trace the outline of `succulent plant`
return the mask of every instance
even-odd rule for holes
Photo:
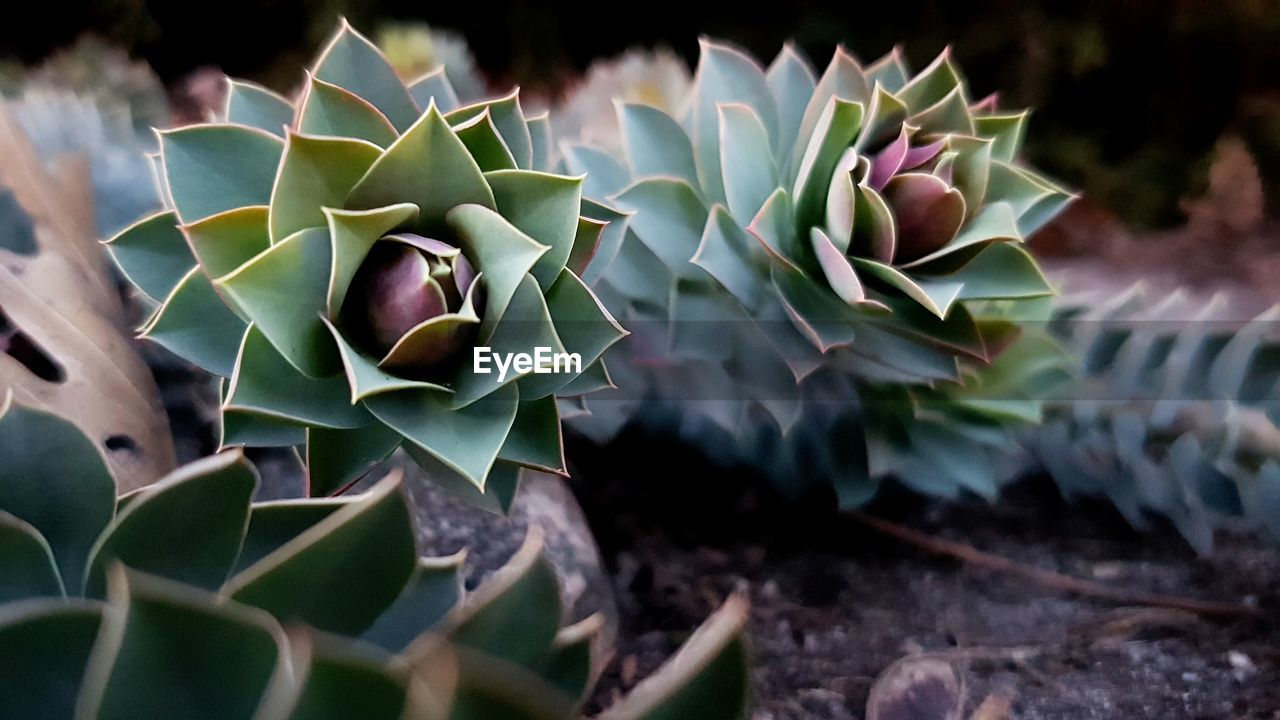
[[[624,238],[603,245],[588,277],[607,304],[635,334],[614,352],[613,378],[628,394],[576,404],[577,424],[594,437],[606,437],[634,417],[652,416],[737,460],[766,452],[783,482],[816,477],[836,485],[845,504],[864,502],[880,477],[935,475],[917,485],[948,494],[963,486],[991,495],[998,475],[972,442],[1004,452],[1014,446],[1008,426],[1038,416],[1035,368],[1047,369],[1062,358],[1051,342],[1019,339],[1019,317],[1041,314],[1051,288],[1023,242],[1073,197],[1017,159],[1028,113],[1000,111],[994,99],[975,101],[948,51],[913,76],[897,51],[865,67],[841,48],[819,78],[789,45],[767,70],[733,47],[705,40],[691,93],[676,117],[641,103],[619,103],[620,149],[566,144],[563,161],[570,172],[588,172],[587,193],[630,217]],[[981,377],[1016,340],[1018,368],[1002,367],[1000,387]]]
[[[579,277],[600,236],[602,223],[583,216],[582,179],[550,173],[546,118],[525,118],[517,94],[461,108],[444,72],[437,70],[406,87],[371,42],[344,23],[311,70],[307,86],[295,105],[254,84],[232,82],[225,118],[161,133],[158,168],[169,209],[141,220],[108,242],[125,275],[160,304],[141,334],[224,379],[223,445],[303,446],[312,495],[338,492],[402,444],[440,482],[509,498],[521,466],[565,472],[555,397],[579,395],[609,384],[599,355],[625,334]],[[496,355],[575,356],[578,362],[518,364],[509,372],[474,372],[473,349],[483,345]]]
[[[520,552],[469,596],[462,592],[461,555],[432,559],[417,558],[407,501],[395,474],[353,498],[251,502],[258,476],[237,450],[185,465],[157,483],[118,498],[97,448],[73,426],[56,416],[6,403],[0,424],[0,701],[12,720],[195,718],[368,718],[521,720],[575,718],[604,661],[595,648],[598,616],[562,628],[562,606],[555,572],[541,555],[540,534],[534,530]],[[680,717],[739,719],[745,711],[744,599],[734,597],[699,630],[673,660],[613,708],[611,717],[625,719]]]
[[[617,58],[593,62],[584,77],[568,90],[563,100],[552,108],[552,127],[557,136],[568,141],[615,148],[620,140],[615,102],[642,103],[675,115],[691,89],[691,76],[683,60],[668,48],[660,47],[652,50],[630,49]]]
[[[1222,296],[1204,300],[1179,291],[1157,297],[1139,285],[1117,295],[1083,291],[1062,299],[1051,327],[1076,360],[1076,381],[1061,389],[1047,406],[1043,425],[1025,430],[1024,439],[1034,461],[1048,471],[1066,496],[1106,497],[1135,528],[1148,528],[1152,515],[1167,519],[1199,553],[1208,553],[1213,547],[1213,531],[1226,517],[1236,517],[1280,540],[1280,334],[1280,313],[1274,308],[1245,322]]]

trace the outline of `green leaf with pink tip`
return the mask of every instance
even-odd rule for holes
[[[532,139],[520,104],[518,91],[514,91],[506,97],[478,103],[451,111],[445,117],[449,124],[456,125],[469,120],[487,110],[495,126],[516,161],[517,167],[530,170],[532,163]]]
[[[579,213],[582,197],[583,179],[526,170],[507,170],[486,173],[485,177],[493,192],[498,212],[514,226],[537,242],[547,246],[548,250],[539,258],[530,271],[544,291],[554,283],[565,266],[573,247],[578,228]]]
[[[481,342],[487,341],[495,325],[504,314],[513,296],[525,277],[549,248],[539,243],[517,228],[504,217],[488,207],[468,203],[449,211],[448,221],[459,241],[461,249],[476,268],[485,274],[485,306],[482,313]]]
[[[153,300],[163,301],[189,271],[194,260],[179,227],[176,214],[170,210],[145,217],[126,228],[105,243],[115,261],[129,280]]]
[[[980,136],[991,138],[993,142],[992,157],[1005,162],[1013,162],[1019,154],[1025,134],[1029,113],[1024,111],[1016,114],[1003,114],[974,117],[975,132]]]
[[[780,183],[771,150],[771,140],[763,124],[750,107],[742,104],[722,104],[719,109],[720,160],[727,207],[736,221],[743,225],[749,223]]]
[[[951,56],[950,48],[947,48],[927,67],[915,76],[895,94],[913,113],[918,113],[946,98],[950,93],[964,85],[964,81]]]
[[[190,362],[216,375],[230,377],[234,370],[235,360],[240,341],[245,331],[246,323],[224,304],[205,274],[199,267],[193,267],[140,331],[140,336],[154,342]]]
[[[735,48],[705,39],[700,40],[701,52],[695,75],[690,107],[692,127],[691,131],[700,186],[710,202],[724,201],[724,194],[721,179],[718,106],[723,103],[740,103],[748,105],[758,114],[769,136],[775,137],[779,123],[778,113],[763,70],[756,61]]]
[[[349,484],[366,475],[376,466],[388,458],[403,442],[403,437],[397,432],[375,421],[363,427],[346,429],[333,429],[318,427],[308,427],[306,437],[306,458],[308,494],[314,497],[328,496],[346,488]]]
[[[366,38],[344,22],[341,29],[322,52],[312,72],[316,78],[343,88],[360,96],[377,108],[398,130],[403,131],[413,124],[418,117],[419,111],[406,88],[381,52]]]
[[[513,383],[507,383],[484,397],[459,408],[448,394],[423,390],[410,390],[379,395],[365,399],[365,406],[381,421],[404,436],[407,440],[462,476],[470,484],[481,489],[513,424],[519,402],[519,393]]]
[[[615,204],[622,209],[634,212],[628,226],[653,254],[660,258],[673,275],[678,277],[691,276],[689,261],[698,247],[708,213],[696,190],[684,180],[658,177],[639,180],[614,198]]]
[[[495,205],[493,195],[480,169],[462,142],[436,108],[431,108],[378,159],[350,193],[345,206],[349,210],[371,209],[410,201],[419,207],[419,214],[410,227],[414,232],[431,237],[447,229],[445,218],[449,211],[463,204],[473,204],[493,209]]]
[[[1020,243],[996,242],[989,246],[948,278],[964,285],[960,299],[1024,298],[1047,297],[1055,292],[1031,255]]]
[[[341,358],[347,385],[347,395],[353,404],[371,396],[400,390],[415,389],[450,392],[448,388],[442,385],[392,375],[379,367],[377,359],[371,358],[350,345],[333,324],[326,319],[325,324],[334,340]]]
[[[522,400],[519,404],[513,425],[498,455],[499,460],[543,471],[565,474],[565,464],[562,432],[559,414],[554,396],[548,396],[535,400]]]
[[[797,230],[803,232],[822,221],[824,214],[824,207],[831,179],[838,163],[861,129],[864,116],[864,105],[836,98],[830,101],[818,119],[810,142],[802,150],[792,191],[795,200]]]
[[[476,346],[487,346],[495,357],[507,357],[521,353],[532,355],[537,348],[545,348],[553,356],[566,350],[558,334],[547,305],[547,300],[531,275],[526,275],[513,295],[505,311],[494,325],[491,335],[482,335]],[[512,367],[501,379],[494,364],[490,362],[488,374],[473,372],[473,363],[464,362],[457,372],[453,385],[455,392],[453,400],[455,406],[460,407],[472,403],[502,387],[531,376],[558,380],[557,385],[569,379],[560,374],[533,375],[533,367],[525,372],[518,372]]]
[[[756,307],[764,287],[760,279],[758,264],[763,261],[763,254],[756,241],[742,229],[723,206],[717,205],[712,208],[711,215],[704,230],[698,249],[690,261],[710,274],[748,310]]]
[[[892,266],[872,260],[861,258],[853,258],[854,267],[867,276],[875,279],[910,298],[939,318],[946,318],[952,306],[958,299],[963,287],[962,283],[945,280],[934,281],[918,280]]]
[[[362,140],[305,135],[290,133],[271,197],[269,220],[270,236],[273,244],[303,229],[326,226],[326,218],[321,208],[340,207],[353,187],[382,154],[382,150],[374,144]]]
[[[318,378],[305,376],[285,359],[255,324],[246,332],[224,406],[238,411],[294,423],[339,429],[361,427],[369,423],[368,414],[359,406],[350,403],[347,383],[341,374]]]
[[[851,306],[866,301],[866,294],[859,279],[848,258],[838,249],[821,229],[816,227],[811,229],[811,240],[816,257],[830,287],[840,299]]]
[[[805,109],[798,132],[793,141],[795,145],[790,155],[790,171],[793,178],[799,175],[800,166],[807,148],[819,132],[822,119],[833,99],[842,101],[847,104],[868,102],[870,98],[870,87],[862,69],[856,60],[841,47],[837,47],[835,55],[819,79]]]
[[[444,114],[458,108],[460,104],[456,92],[448,78],[444,67],[442,66],[409,83],[408,89],[419,110],[424,111],[434,103]]]
[[[310,377],[325,377],[338,371],[340,365],[330,337],[321,320],[326,310],[326,300],[332,253],[328,231],[323,228],[309,228],[291,235],[260,254],[230,274],[218,279],[216,283],[228,299],[277,349],[294,367]]]
[[[488,110],[454,127],[454,131],[462,141],[482,171],[487,172],[498,170],[514,170],[517,166],[516,162],[502,137],[494,125]]]
[[[966,135],[973,135],[974,126],[969,108],[968,99],[962,86],[958,86],[936,103],[911,115],[908,122],[919,128],[919,132],[926,135],[939,135],[951,133]]]
[[[911,76],[910,71],[903,57],[901,46],[895,46],[891,51],[865,68],[865,73],[868,83],[872,85],[880,83],[887,92],[896,93],[905,85]]]
[[[698,187],[698,171],[695,164],[694,147],[687,134],[677,121],[658,108],[640,103],[620,103],[616,107],[624,151],[633,174],[641,176],[658,175],[684,180],[694,187]]]
[[[283,138],[286,127],[292,125],[294,117],[294,108],[290,102],[278,94],[260,85],[240,80],[230,80],[228,84],[226,122],[254,127]]]
[[[790,168],[789,153],[803,120],[805,110],[815,90],[817,79],[808,63],[797,51],[792,43],[787,42],[766,71],[766,83],[773,97],[779,116],[777,132],[773,137],[773,143],[779,154],[779,168]]]
[[[166,184],[178,216],[185,224],[238,207],[269,204],[272,187],[284,144],[281,139],[264,131],[240,125],[220,124],[199,124],[159,133]]]
[[[581,277],[590,265],[598,250],[605,230],[609,223],[581,216],[578,219],[572,247],[565,267]]]
[[[363,98],[341,87],[323,81],[311,76],[299,114],[297,132],[309,135],[363,139],[383,148],[389,147],[399,136],[397,130],[379,110]]]
[[[418,208],[410,203],[399,203],[369,210],[353,211],[327,208],[323,210],[328,226],[333,262],[326,294],[326,314],[328,318],[336,318],[356,273],[376,241],[398,227],[408,224],[416,215]]]
[[[182,230],[193,254],[208,278],[218,278],[231,272],[270,247],[268,224],[269,207],[265,206],[247,206],[227,211],[183,226]]]
[[[558,337],[565,351],[577,354],[581,359],[580,371],[597,361],[607,349],[627,335],[627,331],[622,328],[591,290],[576,274],[565,268],[546,294],[546,303]],[[521,395],[524,400],[532,400],[556,393],[579,373],[562,373],[526,375],[520,382]]]

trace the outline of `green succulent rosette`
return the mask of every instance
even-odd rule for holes
[[[563,162],[569,172],[589,172],[586,191],[629,219],[623,238],[605,244],[587,279],[634,334],[611,365],[620,387],[650,387],[651,393],[608,402],[592,399],[578,423],[589,433],[602,438],[636,417],[657,416],[706,447],[776,469],[777,477],[832,480],[850,505],[868,498],[878,476],[937,477],[924,488],[949,494],[965,487],[991,496],[998,474],[996,457],[1015,444],[1006,427],[1039,417],[1037,392],[1063,358],[1042,333],[1021,328],[1023,317],[1048,318],[1044,300],[1053,290],[1023,243],[1074,196],[1019,159],[1028,113],[1002,111],[994,98],[976,101],[948,51],[914,75],[898,50],[865,67],[841,48],[820,76],[788,45],[767,69],[733,47],[704,40],[694,83],[681,111],[671,114],[642,103],[618,103],[621,142],[614,149],[567,142]],[[1022,367],[998,367],[999,379],[982,377],[1015,344]]]
[[[312,495],[335,493],[402,445],[439,480],[505,502],[522,467],[565,472],[556,397],[577,395],[609,385],[600,355],[624,333],[579,276],[594,251],[604,223],[583,217],[582,179],[550,172],[547,118],[525,118],[517,95],[461,107],[441,68],[406,87],[371,42],[344,23],[310,71],[296,103],[252,84],[232,81],[223,118],[161,133],[156,169],[168,209],[140,221],[107,242],[117,262],[139,290],[159,304],[141,334],[224,379],[222,445],[302,447]],[[473,349],[481,346],[496,354],[576,354],[578,363],[516,367],[505,374],[474,372]]]

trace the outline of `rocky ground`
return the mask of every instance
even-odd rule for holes
[[[1064,503],[1044,479],[1031,478],[1012,489],[997,507],[980,501],[924,502],[917,497],[895,496],[878,501],[869,512],[931,534],[963,542],[1023,563],[1134,590],[1242,603],[1258,608],[1259,616],[1223,620],[1068,596],[1010,576],[993,574],[929,555],[812,503],[785,510],[756,477],[716,474],[693,454],[665,451],[659,457],[625,441],[605,451],[576,447],[578,490],[612,575],[621,614],[621,645],[597,699],[602,704],[649,672],[729,593],[742,589],[751,597],[756,720],[862,719],[875,678],[901,658],[936,658],[953,667],[965,698],[963,717],[1071,720],[1101,718],[1235,719],[1280,717],[1280,553],[1244,536],[1223,535],[1213,556],[1199,559],[1172,530],[1138,536],[1106,505]],[[944,716],[920,713],[915,720]]]

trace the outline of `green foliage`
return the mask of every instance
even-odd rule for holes
[[[143,335],[204,369],[228,378],[223,405],[224,440],[243,445],[305,444],[311,494],[326,495],[342,489],[403,443],[413,447],[440,481],[486,495],[489,475],[515,476],[521,466],[565,473],[554,397],[587,392],[576,383],[582,370],[604,374],[597,361],[608,346],[625,334],[578,277],[600,233],[600,224],[583,221],[582,179],[550,173],[545,118],[525,118],[517,95],[461,107],[449,80],[439,68],[406,86],[376,47],[344,23],[311,70],[309,83],[295,104],[250,83],[232,82],[223,118],[162,133],[159,166],[168,208],[117,234],[108,244],[124,273],[160,306],[143,327]],[[577,353],[582,366],[513,370],[504,376],[472,372],[474,346],[490,346],[495,353]]]
[[[894,475],[922,490],[947,496],[964,489],[994,496],[1001,457],[1016,445],[1009,428],[1039,417],[1038,393],[1061,375],[1061,350],[1033,331],[1020,332],[1020,320],[1043,313],[1043,299],[1053,291],[1022,242],[1067,204],[1073,196],[1019,161],[1027,112],[1000,110],[993,99],[976,101],[948,52],[914,75],[897,51],[865,67],[841,48],[820,76],[788,45],[767,69],[733,47],[705,40],[692,88],[679,117],[642,103],[619,103],[619,147],[565,146],[564,163],[570,172],[588,172],[586,193],[629,216],[625,236],[599,253],[591,277],[598,293],[636,335],[613,351],[612,378],[628,395],[597,396],[576,422],[592,437],[606,438],[631,419],[656,427],[671,427],[729,461],[752,461],[794,490],[810,482],[834,485],[844,506],[865,503],[882,477]]]
[[[1077,378],[1047,406],[1044,425],[1026,431],[1024,439],[1036,462],[1048,470],[1065,494],[1106,497],[1134,527],[1146,528],[1152,515],[1168,519],[1197,551],[1208,553],[1213,545],[1213,531],[1224,517],[1238,517],[1280,539],[1280,347],[1275,308],[1245,322],[1220,297],[1201,303],[1178,292],[1158,299],[1137,287],[1115,297],[1083,295],[1063,301],[1051,328],[1077,359]]]
[[[415,720],[574,718],[591,689],[603,661],[596,648],[598,616],[562,629],[562,605],[555,573],[542,554],[541,535],[536,529],[509,563],[467,597],[461,583],[462,554],[438,559],[417,558],[410,515],[398,475],[389,476],[363,494],[339,500],[306,499],[250,503],[258,475],[236,450],[181,467],[155,484],[116,499],[107,469],[90,442],[65,420],[13,405],[0,419],[0,605],[0,703],[14,720],[218,718],[381,718]],[[647,682],[663,691],[625,701],[614,710],[616,718],[680,717],[683,708],[699,707],[698,717],[729,720],[745,715],[744,600],[734,597],[690,640],[679,656]],[[23,444],[38,438],[49,444],[36,452]]]

